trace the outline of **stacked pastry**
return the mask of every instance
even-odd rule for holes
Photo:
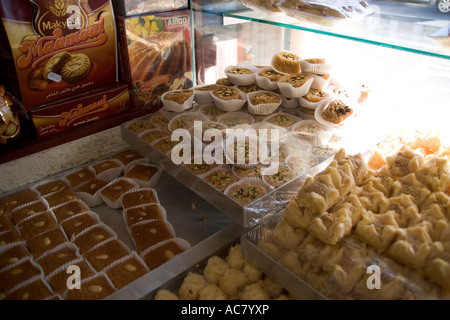
[[[340,150],[328,168],[314,177],[307,178],[296,197],[292,198],[282,214],[282,218],[273,229],[263,228],[258,244],[265,252],[328,296],[337,298],[418,299],[448,298],[450,284],[448,275],[450,271],[450,233],[449,218],[450,198],[449,194],[450,176],[447,159],[437,152],[430,152],[430,140],[422,140],[413,142],[408,146],[382,157],[378,151],[368,163],[359,155],[351,156]],[[373,290],[369,283],[374,266],[380,270],[381,289]]]
[[[186,274],[179,288],[172,290],[165,288],[158,291],[153,299],[158,300],[265,300],[289,300],[295,298],[270,278],[249,262],[243,255],[240,244],[236,244],[229,248],[225,258],[217,255],[209,257],[202,271],[192,271]]]

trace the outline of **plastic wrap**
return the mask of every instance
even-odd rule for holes
[[[295,18],[302,22],[322,25],[327,26],[332,26],[344,22],[354,21],[364,17],[373,13],[373,10],[366,1],[352,0],[326,0],[322,1],[318,0],[314,1],[298,0],[274,0],[274,4],[277,6],[287,15]]]
[[[450,182],[448,172],[443,169],[447,162],[441,158],[428,157],[428,162],[415,162],[420,152],[408,152],[410,165],[399,178],[397,168],[405,157],[404,150],[391,154],[385,164],[376,170],[372,170],[361,155],[348,155],[341,149],[329,166],[314,177],[308,177],[297,194],[291,198],[287,206],[277,214],[266,217],[260,225],[249,232],[245,237],[250,255],[265,255],[270,262],[265,264],[263,271],[282,267],[287,269],[295,276],[298,286],[332,299],[396,299],[449,299],[449,281],[445,275],[450,265],[447,210],[450,198],[446,193]],[[288,289],[296,284],[281,273],[277,280]],[[429,177],[426,172],[439,172],[433,179]],[[427,140],[422,146],[429,145],[434,140]],[[421,163],[417,167],[412,163]]]

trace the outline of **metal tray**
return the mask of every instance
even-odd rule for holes
[[[264,196],[248,205],[244,206],[234,201],[208,183],[203,180],[184,167],[173,163],[171,159],[148,143],[126,128],[130,122],[121,125],[121,131],[122,139],[132,148],[138,150],[146,157],[188,188],[204,199],[233,220],[245,227],[251,227],[260,223],[261,219],[268,214],[277,212],[283,208],[293,195],[297,193],[307,176],[316,174],[327,167],[333,158],[319,158],[319,164],[280,187],[273,190]]]
[[[266,218],[264,222],[250,230],[241,237],[241,244],[244,256],[248,260],[252,262],[255,266],[274,280],[299,299],[304,300],[327,300],[328,298],[314,288],[305,281],[301,279],[289,270],[283,266],[259,248],[255,243],[258,238],[259,240],[261,227],[266,223],[273,225],[282,217],[279,213]]]

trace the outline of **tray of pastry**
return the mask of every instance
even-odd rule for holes
[[[190,250],[205,242],[217,232],[235,224],[232,220],[152,163],[136,150],[128,149],[45,179],[4,195],[0,199],[0,291],[3,299],[103,299],[115,292],[121,291],[138,300],[134,288],[144,275],[150,275],[173,258],[180,256],[189,259]],[[67,286],[69,276],[68,267],[74,268],[80,272],[79,283],[82,290],[73,290]]]
[[[270,274],[281,284],[292,290],[291,286],[304,288],[305,284],[329,299],[419,299],[449,299],[449,283],[446,274],[450,268],[448,226],[448,215],[450,176],[447,170],[448,147],[444,146],[438,137],[419,134],[414,138],[403,136],[384,141],[365,158],[360,155],[348,155],[341,149],[327,168],[316,175],[307,179],[299,191],[279,213],[266,217],[262,223],[245,234],[242,243],[246,255],[263,257],[267,260],[253,259],[257,267]],[[287,268],[292,274],[286,279],[287,273],[279,271]]]
[[[150,115],[135,119],[121,126],[122,139],[134,149],[139,150],[154,163],[236,222],[246,227],[254,226],[267,214],[279,211],[279,209],[286,205],[289,195],[296,192],[307,175],[313,175],[317,172],[330,160],[330,156],[337,150],[333,147],[327,146],[314,147],[297,138],[290,131],[280,145],[280,159],[278,174],[262,176],[261,170],[269,166],[256,165],[248,168],[227,164],[226,159],[220,164],[207,165],[204,161],[198,165],[175,164],[171,157],[171,149],[161,150],[157,143],[164,142],[172,148],[177,144],[171,140],[172,132],[165,127],[157,127],[156,119],[160,117],[168,120],[185,116],[197,116],[199,120],[206,121],[198,107],[193,108],[195,109],[180,113],[169,112],[162,110]],[[242,188],[255,188],[257,192],[262,189],[262,192],[251,194],[247,197],[237,198],[242,192],[237,194],[236,198],[232,196],[233,187]],[[286,118],[290,121],[299,121],[299,117],[282,112],[271,115],[273,117]],[[272,177],[280,180],[271,184],[266,182]],[[135,131],[136,127],[144,127],[148,125],[147,130]],[[240,111],[239,116],[249,116],[251,114]],[[216,109],[215,105],[210,107]]]
[[[174,261],[169,262],[161,272],[161,280],[159,285],[146,289],[150,289],[144,299],[149,300],[297,300],[298,298],[258,268],[244,256],[244,251],[240,242],[241,236],[244,232],[241,227],[235,226],[219,232],[212,237],[207,246],[198,247],[198,261],[193,260],[176,266]],[[128,298],[117,293],[110,298]]]

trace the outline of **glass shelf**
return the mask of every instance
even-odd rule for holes
[[[239,1],[234,1],[220,7],[211,8],[205,5],[202,9],[204,13],[211,14],[222,15],[224,26],[243,23],[247,21],[263,23],[287,28],[299,30],[346,39],[399,50],[446,59],[450,59],[450,48],[441,45],[429,36],[440,29],[444,28],[450,21],[439,20],[437,21],[407,19],[391,15],[381,14],[377,6],[373,6],[375,12],[371,15],[352,21],[346,21],[330,26],[315,24],[308,21],[302,21],[292,17],[282,14],[275,16],[268,16],[262,13],[246,8],[239,4]]]

